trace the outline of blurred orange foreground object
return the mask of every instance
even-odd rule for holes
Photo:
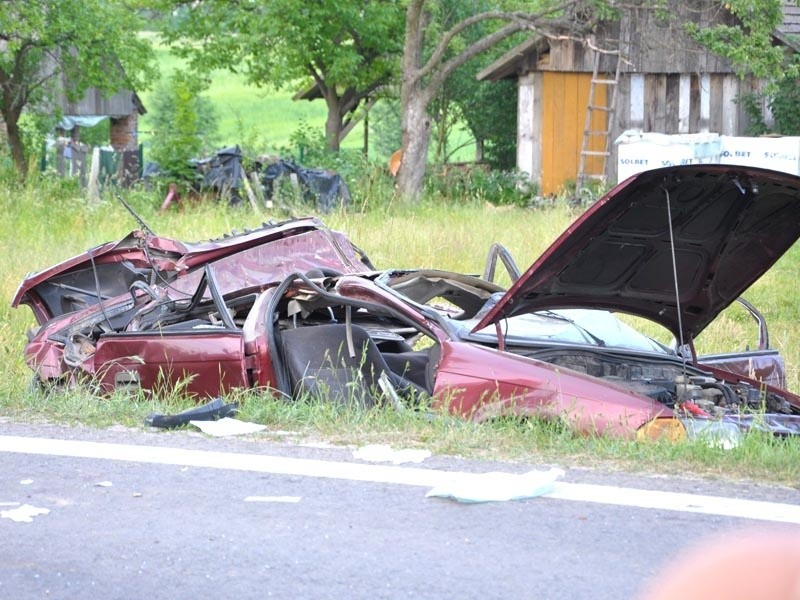
[[[778,531],[763,531],[745,530],[714,538],[689,549],[659,573],[649,584],[640,600],[704,600],[713,599],[736,600],[800,600],[800,527]]]
[[[402,162],[403,152],[402,148],[392,154],[389,159],[389,171],[392,176],[396,177]]]

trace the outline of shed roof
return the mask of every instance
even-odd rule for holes
[[[783,21],[775,33],[775,37],[783,43],[796,51],[800,50],[800,7],[795,3],[784,3],[782,4]]]
[[[624,31],[637,41],[629,44],[629,64],[622,70],[645,72],[686,72],[683,70],[714,72],[733,72],[733,66],[726,60],[701,47],[687,37],[682,43],[697,47],[688,50],[676,41],[668,48],[670,36],[682,37],[674,31],[664,30],[658,19],[647,13],[641,11],[630,16],[627,23],[604,23],[594,32],[598,42],[603,39],[626,38]],[[585,70],[592,63],[573,54],[573,68],[563,66],[563,40],[552,40],[540,35],[529,39],[516,46],[477,74],[477,80],[497,81],[501,79],[514,78],[529,72],[539,70]],[[785,1],[782,6],[784,23],[774,32],[775,41],[796,51],[800,51],[800,6]],[[705,13],[692,9],[693,15],[700,19],[701,26],[708,26],[707,18],[712,15],[717,15],[716,11]],[[547,65],[553,48],[559,48],[559,55],[555,64]],[[689,10],[678,4],[677,11]],[[660,46],[657,39],[660,35],[663,39]],[[579,46],[580,41],[567,42]],[[732,18],[730,13],[726,13],[728,20]],[[720,15],[714,18],[719,22]]]

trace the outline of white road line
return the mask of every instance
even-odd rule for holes
[[[297,496],[248,496],[244,498],[244,502],[255,502],[278,503],[297,503],[301,501],[301,497]]]
[[[430,488],[454,479],[460,480],[477,476],[471,473],[409,467],[387,466],[260,455],[191,450],[167,447],[158,447],[16,436],[0,436],[0,452],[111,460],[256,472],[426,487]],[[557,482],[554,491],[542,498],[546,498],[735,517],[749,519],[800,524],[800,504],[786,504],[721,497],[588,484]]]

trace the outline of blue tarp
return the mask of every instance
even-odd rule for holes
[[[89,128],[93,127],[104,120],[110,118],[106,115],[94,116],[72,116],[66,115],[60,120],[57,127],[66,131],[71,131],[76,126]]]

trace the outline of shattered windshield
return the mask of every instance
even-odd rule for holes
[[[501,322],[501,327],[508,345],[518,345],[547,343],[564,344],[577,344],[664,354],[670,352],[665,347],[623,322],[613,312],[591,309],[557,309],[514,316]],[[480,321],[479,317],[459,323],[463,338],[486,343],[497,343],[495,326],[488,326],[474,333],[470,330]]]
[[[395,293],[419,305],[424,305],[435,310],[456,331],[459,338],[485,344],[498,345],[496,329],[491,325],[474,332],[474,328],[505,294],[504,288],[475,277],[448,272],[427,270],[428,271],[387,272],[379,279]],[[671,354],[669,349],[624,322],[612,312],[594,309],[554,309],[522,314],[503,320],[501,325],[506,344],[518,346],[548,344],[576,344],[662,354]]]

